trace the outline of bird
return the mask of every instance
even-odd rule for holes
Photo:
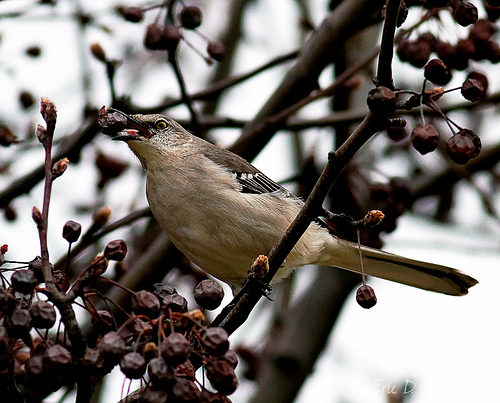
[[[100,117],[106,126],[106,118],[112,114],[120,118],[119,127],[100,128],[114,140],[124,141],[142,164],[146,178],[146,196],[153,215],[170,240],[187,258],[214,277],[228,284],[236,292],[247,278],[252,263],[260,255],[266,255],[281,238],[304,204],[302,200],[268,177],[243,158],[232,152],[193,135],[172,118],[161,114],[127,114],[116,109],[102,107]],[[337,236],[318,220],[314,220],[291,251],[271,282],[276,284],[297,268],[310,264],[335,267],[360,273],[360,247],[365,274],[429,291],[451,295],[465,295],[478,281],[457,269],[441,265],[415,260],[348,241]]]

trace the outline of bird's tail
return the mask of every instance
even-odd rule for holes
[[[362,246],[362,251],[365,274],[423,289],[450,295],[466,295],[469,288],[478,283],[475,279],[453,268],[411,259],[372,248]],[[339,243],[332,248],[333,253],[328,261],[319,263],[341,268],[352,271],[360,272],[360,262],[358,246],[354,243],[339,239],[335,239]]]

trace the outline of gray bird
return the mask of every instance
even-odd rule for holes
[[[107,109],[125,117],[122,127],[113,132],[102,130],[117,140],[125,141],[140,161],[146,173],[146,194],[152,212],[161,227],[178,249],[193,262],[215,277],[229,284],[234,290],[239,288],[256,257],[262,254],[266,255],[275,243],[279,241],[303,205],[302,201],[237,155],[193,135],[171,118],[158,114],[129,116],[117,110]],[[475,279],[453,268],[419,261],[362,246],[363,261],[366,274],[430,291],[453,295],[464,295],[477,283]],[[358,245],[335,236],[319,222],[313,221],[288,256],[272,282],[286,277],[296,268],[310,264],[329,266],[360,272],[360,262]]]

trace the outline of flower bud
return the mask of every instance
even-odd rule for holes
[[[57,117],[57,113],[56,108],[54,103],[47,98],[42,96],[41,101],[41,107],[40,112],[47,125],[55,125]]]
[[[101,45],[99,43],[95,42],[96,43],[91,44],[90,49],[93,56],[98,60],[102,62],[106,62],[107,60],[105,52]]]

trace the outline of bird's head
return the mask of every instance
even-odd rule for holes
[[[163,160],[167,157],[169,153],[176,153],[181,156],[183,149],[187,149],[192,140],[192,135],[187,132],[183,127],[174,120],[164,115],[156,114],[140,115],[142,114],[129,115],[116,109],[108,108],[104,113],[100,112],[99,122],[103,133],[111,136],[113,140],[118,140],[125,141],[140,160],[145,169],[150,169],[154,163]]]

